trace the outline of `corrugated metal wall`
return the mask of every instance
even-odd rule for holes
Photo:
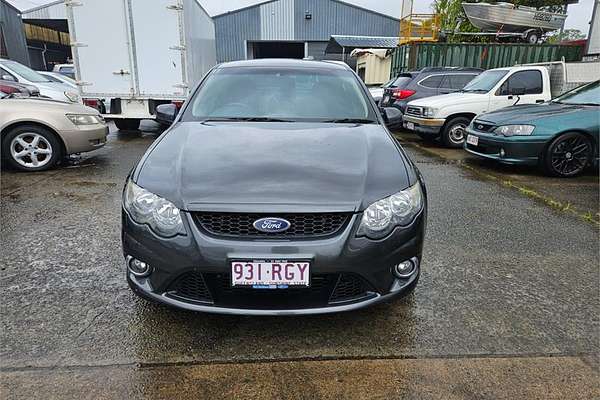
[[[30,62],[22,21],[17,11],[6,2],[4,0],[0,0],[0,35],[6,47],[8,58],[29,66]]]
[[[401,46],[395,50],[392,59],[391,75],[394,76],[401,72],[418,70],[425,67],[446,66],[476,67],[486,69],[510,66],[519,64],[554,61],[559,61],[564,57],[565,61],[580,61],[583,54],[583,46],[515,44],[498,44],[444,43],[415,43]]]
[[[331,35],[337,34],[371,36],[397,36],[399,27],[399,21],[393,18],[334,0],[276,0],[214,17],[216,30],[217,44],[217,58],[220,62],[244,59],[246,52],[246,41],[271,40],[291,40],[296,41],[323,42],[328,41]],[[308,12],[312,18],[305,18]],[[309,56],[311,53],[311,44],[309,44]]]

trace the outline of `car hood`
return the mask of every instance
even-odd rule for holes
[[[133,180],[140,186],[169,200],[183,210],[198,211],[277,212],[359,211],[373,202],[409,187],[408,161],[382,126],[375,124],[362,125],[301,123],[215,123],[186,122],[178,124],[164,134],[146,154],[136,169]]]
[[[425,107],[440,108],[444,106],[457,104],[458,103],[462,104],[479,103],[483,101],[487,101],[486,94],[478,93],[467,93],[458,92],[428,97],[427,97],[409,102],[408,105],[413,106]]]
[[[36,86],[40,89],[40,93],[46,90],[48,91],[63,92],[67,91],[70,92],[76,92],[76,88],[74,91],[74,88],[66,84],[57,82],[38,82],[32,84]]]
[[[504,108],[488,113],[482,114],[476,118],[479,121],[489,122],[494,124],[519,123],[535,123],[536,120],[563,116],[568,113],[572,113],[581,110],[583,106],[556,103],[552,102],[540,104],[519,105]]]

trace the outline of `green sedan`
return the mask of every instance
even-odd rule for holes
[[[463,147],[471,154],[509,164],[534,165],[541,165],[548,174],[563,177],[573,177],[583,172],[588,165],[598,161],[600,114],[600,81],[596,81],[570,91],[548,102],[540,104],[513,106],[477,116],[466,129],[467,138]]]

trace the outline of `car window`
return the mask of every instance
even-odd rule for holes
[[[543,92],[542,75],[540,70],[527,70],[525,71],[520,71],[513,74],[503,83],[499,90],[499,95],[509,95],[515,88],[524,89],[524,94],[539,94]]]
[[[410,76],[403,75],[396,78],[395,79],[388,87],[394,88],[403,87],[412,81],[412,77]]]
[[[489,70],[484,72],[477,76],[465,86],[463,90],[466,92],[477,92],[486,93],[495,87],[498,82],[510,71],[506,70]]]
[[[477,75],[467,74],[451,74],[445,76],[442,82],[440,87],[442,88],[458,90],[463,89],[467,83],[469,83]]]
[[[272,118],[296,121],[315,121],[345,119],[366,119],[376,122],[375,112],[355,75],[349,70],[303,68],[289,69],[262,67],[243,67],[241,68],[220,68],[211,73],[190,101],[190,105],[183,116],[183,120],[199,120],[213,118]]]
[[[3,68],[0,67],[0,75],[2,76],[7,75],[12,77],[16,80],[17,80],[15,76],[7,71]]]
[[[419,85],[428,88],[435,89],[439,88],[442,81],[444,77],[443,75],[433,75],[424,79],[419,82]]]
[[[42,74],[51,81],[53,82],[62,83],[59,79],[51,75],[48,75]]]
[[[581,86],[570,91],[554,99],[553,102],[568,104],[600,105],[600,81],[596,81],[586,85]]]
[[[63,73],[74,73],[74,67],[70,66],[66,66],[64,67],[60,67],[60,72]]]
[[[50,82],[50,80],[33,70],[17,62],[9,60],[3,60],[2,63],[5,68],[9,68],[11,70],[16,74],[28,81],[33,82]]]

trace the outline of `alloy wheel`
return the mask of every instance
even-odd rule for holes
[[[553,145],[550,156],[550,164],[552,169],[557,175],[564,176],[571,176],[579,174],[588,164],[591,154],[591,145],[588,139],[578,134],[563,138]]]
[[[465,130],[467,126],[466,125],[461,123],[458,123],[451,127],[449,131],[449,135],[448,135],[451,142],[457,144],[461,144],[464,142],[465,138]]]
[[[50,162],[52,158],[53,150],[49,141],[43,136],[34,132],[25,132],[16,136],[10,143],[10,153],[15,162],[26,168],[37,168],[42,167]]]

